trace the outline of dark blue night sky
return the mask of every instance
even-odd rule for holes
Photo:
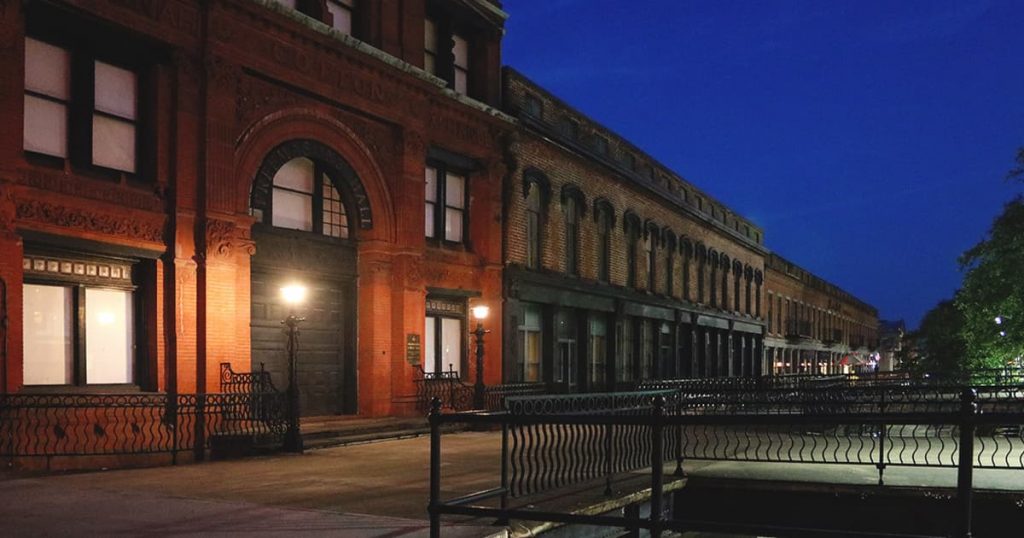
[[[1024,2],[1013,0],[971,1],[857,1],[504,0],[509,17],[502,60],[631,141],[699,187],[764,227],[768,247],[878,307],[881,318],[904,318],[912,328],[938,300],[950,297],[961,281],[956,257],[983,237],[995,215],[1020,187],[1004,182],[1017,147],[1024,146]]]

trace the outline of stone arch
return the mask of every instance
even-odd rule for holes
[[[353,177],[358,179],[360,186],[352,192],[361,192],[365,206],[369,208],[369,228],[363,228],[363,211],[354,204],[353,209],[358,215],[354,228],[364,232],[358,235],[360,240],[372,240],[395,241],[394,207],[384,174],[369,148],[352,129],[321,111],[304,108],[291,108],[272,113],[250,125],[236,141],[236,151],[234,185],[235,210],[239,213],[248,212],[254,199],[256,183],[266,179],[258,178],[266,160],[275,149],[294,141],[313,141],[322,148],[315,151],[333,153],[346,163]]]
[[[609,218],[609,222],[610,226],[614,227],[616,219],[615,209],[612,203],[607,199],[603,197],[599,197],[593,201],[593,215],[596,223],[601,212],[606,212]]]
[[[564,205],[569,198],[575,199],[581,217],[585,216],[586,210],[586,197],[579,187],[571,183],[567,183],[561,188],[560,195],[560,202]]]
[[[551,189],[551,184],[549,179],[543,172],[536,168],[530,167],[523,171],[522,186],[522,193],[523,197],[528,196],[531,188],[536,187],[540,188],[541,202],[541,206],[546,206],[550,199]]]
[[[627,210],[623,216],[623,231],[627,234],[639,232],[641,223],[639,216],[632,210]]]
[[[275,175],[284,164],[296,158],[305,157],[316,161],[327,167],[336,183],[335,187],[339,189],[346,204],[352,211],[350,218],[359,230],[369,230],[373,228],[373,213],[365,190],[359,178],[348,162],[332,149],[317,141],[306,139],[293,139],[278,145],[267,154],[253,182],[250,198],[250,208],[264,210],[268,205]]]

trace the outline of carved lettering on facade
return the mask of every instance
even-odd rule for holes
[[[429,117],[428,124],[431,132],[449,135],[461,140],[469,142],[478,142],[484,139],[484,135],[479,128],[468,123],[444,115],[434,114]]]
[[[163,242],[162,216],[160,217],[161,224],[143,221],[129,217],[118,217],[90,212],[75,208],[71,208],[36,200],[18,201],[16,205],[16,216],[18,220],[70,228],[83,231],[100,233],[153,242]]]
[[[163,26],[193,37],[199,36],[199,20],[198,11],[192,6],[180,2],[165,0],[108,0],[110,4],[135,13],[151,20]]]

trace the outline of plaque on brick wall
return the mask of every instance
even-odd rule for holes
[[[407,334],[406,354],[407,360],[411,365],[419,365],[421,361],[421,342],[419,334]]]

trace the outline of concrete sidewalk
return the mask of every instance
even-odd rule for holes
[[[250,459],[156,468],[31,477],[7,476],[0,481],[0,536],[80,535],[157,535],[168,536],[244,534],[262,536],[305,534],[366,537],[427,536],[429,437],[420,437],[310,451],[302,455],[279,455]],[[694,460],[683,465],[691,478],[766,481],[792,485],[873,486],[877,483],[877,469],[869,465],[756,463]],[[442,497],[449,498],[498,486],[500,467],[500,432],[446,434],[442,439]],[[886,487],[955,488],[956,469],[889,467],[885,471]],[[1019,492],[1024,498],[1024,471],[975,469],[975,489]],[[503,530],[484,521],[461,521],[446,516],[444,536],[488,537]],[[592,501],[601,493],[587,490],[593,495],[575,497],[571,505]],[[566,509],[568,496],[555,497],[559,509]],[[650,479],[641,471],[632,478],[641,484]],[[675,466],[666,464],[667,473]]]
[[[5,536],[86,535],[151,535],[172,536],[238,534],[270,536],[299,534],[368,537],[427,536],[429,438],[423,437],[311,451],[301,455],[288,455],[157,468],[32,477],[7,476],[0,484],[0,534]],[[468,433],[443,437],[444,496],[449,497],[495,486],[500,473],[500,435],[489,433]],[[502,530],[482,522],[446,527],[444,536],[486,537]]]

